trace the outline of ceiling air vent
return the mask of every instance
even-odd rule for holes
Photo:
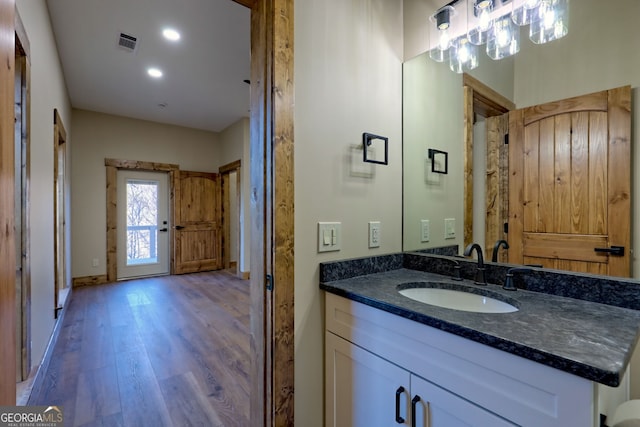
[[[120,33],[118,42],[118,46],[121,48],[130,52],[134,52],[137,46],[137,37],[124,33]]]

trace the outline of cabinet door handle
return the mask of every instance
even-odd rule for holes
[[[421,401],[421,397],[419,395],[415,395],[411,402],[411,425],[412,427],[416,427],[416,409],[417,403]]]
[[[405,420],[405,419],[400,416],[400,398],[405,389],[402,385],[396,390],[395,397],[395,412],[396,423],[399,424],[404,424]]]

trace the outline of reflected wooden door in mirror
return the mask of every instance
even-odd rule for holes
[[[520,264],[540,264],[549,268],[628,277],[630,273],[630,182],[631,178],[630,125],[630,86],[610,90],[521,109],[510,112],[509,175],[509,262]],[[628,248],[621,255],[596,249],[608,249],[615,246]]]

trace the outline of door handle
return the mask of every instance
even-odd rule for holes
[[[419,395],[415,395],[413,399],[411,401],[411,423],[412,427],[416,427],[417,423],[416,418],[416,407],[417,403],[421,401],[421,397]]]
[[[405,391],[404,387],[401,386],[396,390],[395,395],[395,420],[397,424],[402,424],[406,421],[405,420],[404,418],[400,416],[400,400],[401,394]]]
[[[180,225],[176,225],[174,228],[177,230],[181,230],[185,228],[185,227]]]
[[[614,256],[624,256],[624,247],[622,246],[612,246],[609,248],[594,248],[594,251],[600,253],[607,253]]]
[[[167,232],[168,230],[168,228],[163,228],[158,230],[160,232]]]

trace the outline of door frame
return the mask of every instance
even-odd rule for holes
[[[16,377],[17,381],[23,381],[27,379],[31,370],[31,287],[30,228],[29,224],[30,210],[30,126],[30,43],[20,16],[16,10],[15,19],[15,68],[16,72],[15,89],[15,98],[21,97],[19,102],[15,101],[16,121],[15,126],[15,148],[20,150],[21,160],[21,194],[20,198],[21,224],[19,231],[21,235],[21,252],[16,252],[16,257],[20,257],[21,270],[19,274],[19,281],[16,285],[16,306],[17,314],[16,323],[17,327],[16,332],[17,341],[16,346],[17,367]]]
[[[293,167],[294,133],[294,0],[232,0],[251,8],[251,66],[250,125],[251,155],[250,159],[251,265],[251,332],[250,341],[253,357],[251,368],[252,385],[250,418],[253,426],[294,425],[294,237],[294,171]],[[267,290],[267,276],[270,286]]]
[[[5,60],[5,66],[0,67],[0,204],[0,263],[0,322],[3,326],[0,331],[0,405],[15,405],[16,399],[16,304],[16,255],[14,225],[15,160],[14,155],[15,137],[14,133],[15,71],[15,47],[16,13],[15,0],[0,1],[0,52]]]
[[[106,251],[107,275],[95,276],[92,284],[100,284],[114,282],[117,280],[117,233],[118,229],[117,214],[117,170],[128,170],[158,172],[164,172],[168,173],[169,196],[169,215],[172,224],[175,224],[175,191],[177,184],[179,166],[174,164],[158,163],[141,161],[113,159],[105,158],[106,176],[106,222],[107,226],[106,235]],[[172,275],[174,271],[174,260],[170,250],[169,270]]]
[[[476,113],[485,117],[491,117],[504,114],[516,108],[514,103],[491,88],[468,74],[464,72],[462,81],[463,85],[463,143],[464,165],[464,197],[463,201],[464,217],[464,233],[463,242],[465,247],[473,241],[473,129]],[[505,210],[508,203],[508,187],[500,197],[501,203],[506,205],[496,209],[497,213]],[[498,165],[501,174],[506,171],[508,165]]]

